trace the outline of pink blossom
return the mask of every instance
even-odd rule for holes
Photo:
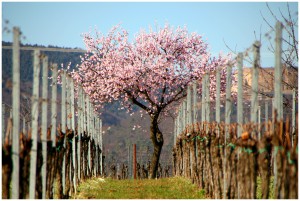
[[[186,91],[187,87],[192,81],[196,81],[201,85],[203,75],[206,71],[210,71],[210,77],[211,99],[215,99],[215,84],[216,86],[215,74],[217,66],[221,68],[221,92],[225,92],[226,82],[226,66],[230,60],[230,55],[212,57],[208,49],[208,44],[203,40],[202,36],[195,33],[189,34],[186,28],[177,27],[176,29],[172,28],[167,24],[163,28],[159,28],[157,32],[153,32],[151,28],[148,33],[143,29],[137,34],[131,43],[128,39],[128,32],[118,26],[113,27],[106,36],[97,31],[95,38],[89,33],[84,34],[84,41],[88,51],[81,59],[82,62],[77,71],[71,73],[76,82],[81,84],[84,90],[90,97],[93,103],[97,103],[97,107],[101,108],[104,103],[116,100],[121,100],[122,104],[121,108],[126,108],[130,111],[132,103],[138,106],[151,116],[157,113],[163,114],[172,109],[176,102],[186,96]],[[201,87],[198,87],[199,93],[201,93]]]

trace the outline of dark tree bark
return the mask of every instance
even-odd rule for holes
[[[163,141],[163,136],[158,126],[158,119],[159,113],[151,117],[150,136],[150,138],[152,141],[154,147],[154,151],[152,157],[150,173],[150,178],[152,179],[156,178],[156,177],[158,166],[160,156],[164,140]]]

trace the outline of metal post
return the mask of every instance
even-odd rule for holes
[[[31,123],[32,121],[32,134],[31,139],[32,141],[32,145],[30,153],[30,178],[29,195],[29,199],[35,199],[36,183],[36,173],[37,155],[38,125],[38,116],[39,112],[38,108],[39,104],[39,85],[40,65],[40,51],[35,49],[34,54],[34,73],[32,102],[32,106],[31,110],[32,118]]]
[[[51,126],[52,124],[51,132],[51,136],[52,146],[55,147],[56,145],[56,129],[57,111],[57,76],[58,72],[57,69],[58,65],[56,63],[52,65],[52,87],[51,112]]]
[[[281,60],[282,50],[282,31],[283,27],[282,23],[278,21],[276,24],[276,29],[275,48],[275,60],[274,87],[275,109],[277,109],[277,119],[279,122],[282,118],[283,120],[283,102],[282,83],[282,64]]]
[[[42,149],[43,160],[42,169],[42,199],[46,199],[46,180],[47,160],[47,114],[48,90],[48,57],[44,56],[43,55],[42,64],[43,71],[42,78],[42,137],[41,135]]]
[[[242,132],[243,118],[243,54],[241,53],[239,53],[237,58],[238,72],[238,95],[237,110],[237,114],[238,132],[238,137],[240,137]]]
[[[260,66],[260,47],[261,45],[259,41],[255,41],[255,42],[253,45],[253,49],[254,59],[252,73],[252,86],[251,105],[251,122],[255,124],[257,123],[258,102],[258,69]]]
[[[18,27],[14,27],[13,30],[13,85],[12,94],[13,106],[12,108],[13,112],[13,116],[12,139],[12,161],[13,165],[12,176],[12,199],[19,199],[19,160],[20,162],[19,153],[20,153],[19,146],[19,137],[20,125],[19,127],[20,117],[20,40],[20,31]]]

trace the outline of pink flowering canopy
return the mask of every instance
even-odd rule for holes
[[[128,32],[118,26],[113,27],[111,31],[106,35],[98,32],[93,37],[91,33],[84,34],[84,40],[88,52],[82,58],[82,62],[73,76],[82,86],[93,102],[100,107],[105,103],[117,100],[122,100],[123,107],[130,108],[133,104],[142,108],[151,116],[158,113],[165,112],[186,95],[187,86],[193,81],[201,82],[204,73],[208,71],[211,72],[211,81],[212,97],[215,97],[215,77],[214,73],[217,67],[221,67],[221,91],[225,90],[226,65],[229,61],[229,56],[212,57],[208,50],[208,44],[203,40],[202,36],[195,33],[188,33],[187,29],[179,27],[175,29],[166,24],[163,28],[159,28],[156,32],[150,28],[149,32],[142,30],[135,36],[132,42],[129,41]]]

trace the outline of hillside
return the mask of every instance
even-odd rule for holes
[[[140,117],[139,112],[136,114],[131,116],[123,110],[118,110],[119,102],[105,105],[101,115],[105,132],[103,137],[104,143],[104,150],[106,157],[107,166],[109,166],[111,162],[127,162],[128,158],[128,146],[133,143],[137,143],[137,156],[139,161],[145,162],[150,159],[150,153],[152,153],[152,144],[150,140],[149,130],[150,128],[148,117],[142,118]],[[21,113],[29,117],[30,109],[30,98],[32,91],[33,67],[32,51],[21,51],[20,58],[21,56],[21,95]],[[2,49],[2,102],[9,106],[11,105],[12,67],[12,50]],[[171,165],[171,155],[170,155],[173,143],[173,133],[172,135],[173,126],[172,119],[168,119],[160,124],[165,126],[161,130],[163,131],[165,143],[162,152],[161,159],[162,165]],[[58,63],[59,67],[63,63],[65,67],[70,61],[72,64],[71,69],[75,68],[77,64],[80,64],[80,57],[81,53],[49,52],[42,52],[47,55],[50,63]],[[2,42],[2,45],[9,46],[12,44],[7,42]],[[141,127],[133,130],[133,125],[140,125]],[[44,47],[45,46],[33,45],[22,45],[26,46]],[[58,110],[58,116],[60,116],[60,107]],[[139,111],[139,108],[134,108],[135,111]],[[51,98],[51,93],[47,96]],[[60,96],[58,96],[58,101],[60,101]],[[50,109],[48,114],[50,118]],[[10,115],[7,112],[6,116]],[[28,122],[29,118],[26,120]],[[58,123],[60,122],[58,118]]]

